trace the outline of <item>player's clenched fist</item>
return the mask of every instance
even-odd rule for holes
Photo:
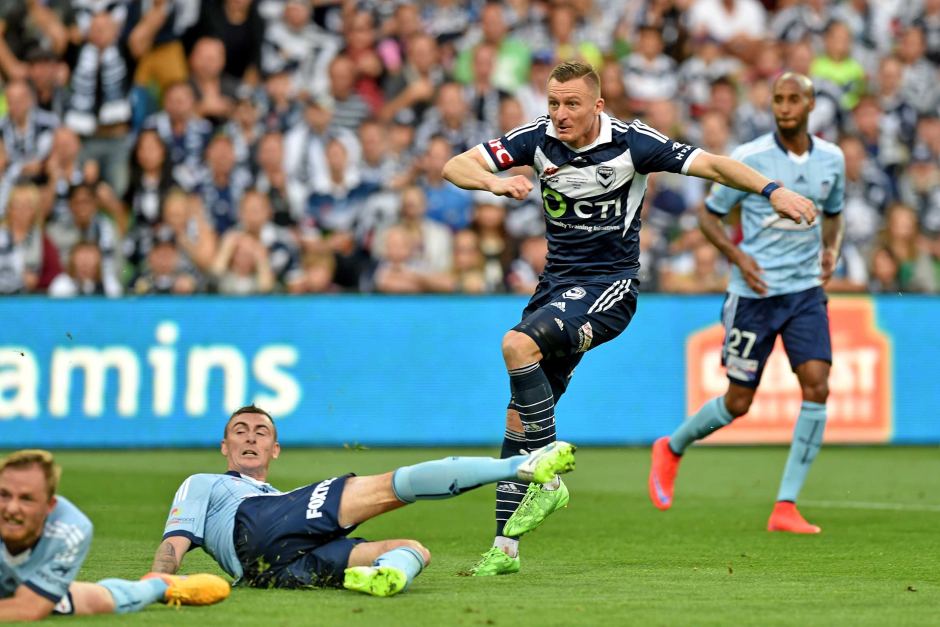
[[[531,181],[525,176],[519,175],[507,178],[498,178],[490,184],[490,192],[496,195],[512,197],[517,200],[522,200],[526,198],[533,188]]]
[[[782,217],[790,219],[798,224],[805,220],[807,224],[813,224],[817,213],[815,205],[812,201],[793,191],[782,187],[774,190],[770,197],[770,203],[775,212]]]

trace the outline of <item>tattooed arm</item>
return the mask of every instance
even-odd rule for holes
[[[185,555],[191,544],[190,540],[181,536],[172,536],[163,540],[156,552],[151,568],[151,572],[174,574],[178,571]]]

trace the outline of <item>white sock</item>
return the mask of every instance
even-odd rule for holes
[[[561,481],[560,476],[556,474],[552,480],[548,482],[542,484],[543,489],[548,491],[552,491],[558,489]]]
[[[493,546],[500,549],[509,556],[514,558],[518,556],[518,549],[519,543],[518,539],[502,536],[496,536],[494,540]]]

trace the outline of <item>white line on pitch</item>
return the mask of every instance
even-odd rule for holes
[[[800,505],[828,508],[898,511],[907,511],[940,512],[940,505],[930,504],[890,503],[850,501],[824,500],[801,500]]]

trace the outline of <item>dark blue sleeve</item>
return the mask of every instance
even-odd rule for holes
[[[635,119],[629,126],[627,137],[631,157],[636,171],[641,174],[648,174],[654,172],[671,172],[685,174],[694,157],[700,149],[690,145],[674,141],[665,135]]]
[[[541,116],[530,123],[516,128],[497,139],[493,139],[478,145],[479,149],[493,172],[502,171],[518,166],[529,165],[533,164],[535,152],[540,140],[544,135],[550,119],[546,116]]]

